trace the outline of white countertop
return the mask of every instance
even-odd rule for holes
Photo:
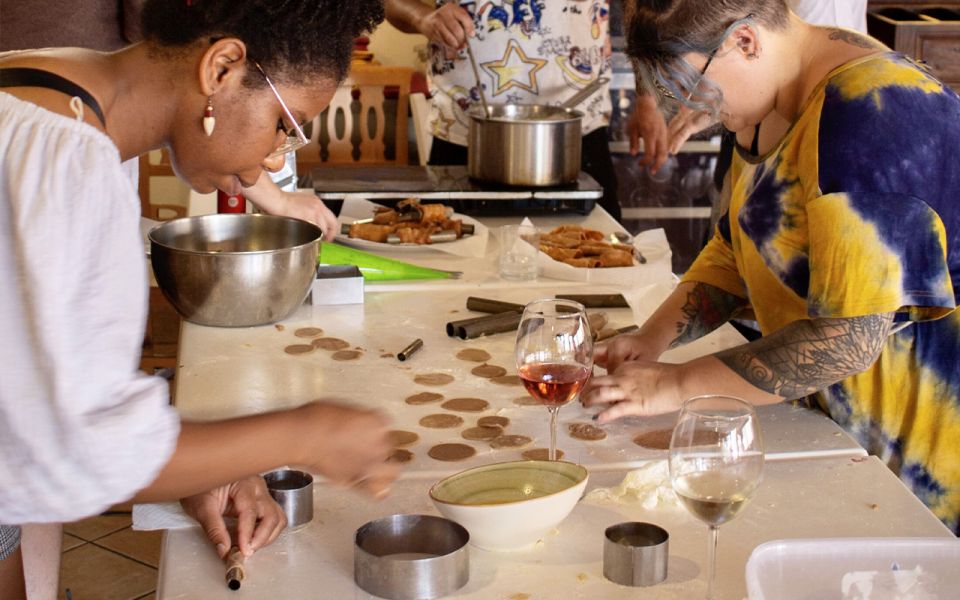
[[[385,411],[397,428],[419,433],[421,441],[409,448],[415,455],[404,476],[429,478],[488,462],[520,459],[520,450],[493,450],[484,442],[467,442],[459,437],[460,428],[443,430],[422,428],[417,422],[425,415],[445,411],[437,404],[407,406],[405,397],[424,390],[443,394],[446,398],[475,397],[489,401],[491,407],[481,413],[458,413],[471,425],[481,416],[502,415],[512,420],[507,432],[534,437],[533,447],[544,447],[549,443],[547,412],[543,407],[518,406],[512,399],[527,396],[521,385],[502,386],[469,373],[478,364],[454,358],[461,348],[481,348],[493,356],[489,362],[515,373],[514,336],[508,333],[467,340],[446,336],[445,322],[471,316],[464,308],[467,296],[476,291],[448,290],[367,293],[364,305],[305,307],[283,323],[283,332],[272,326],[234,329],[183,325],[175,403],[183,416],[193,419],[214,419],[298,405],[314,399],[325,398]],[[760,408],[761,420],[769,458],[838,454],[864,455],[862,448],[830,419],[819,413],[784,403]],[[653,418],[629,418],[604,426],[609,437],[601,442],[585,442],[568,437],[564,423],[589,421],[594,411],[573,403],[560,410],[559,447],[567,453],[566,458],[594,468],[620,469],[664,454],[635,445],[631,440],[642,432],[673,427],[674,413]],[[324,335],[341,338],[366,352],[357,361],[335,362],[330,352],[319,350],[301,357],[284,353],[284,346],[305,341],[292,335],[298,327],[322,327]],[[669,352],[664,360],[680,360],[708,353],[743,342],[733,328],[723,328],[689,346]],[[642,309],[605,309],[614,327],[635,323],[639,313],[648,312],[670,287],[658,285],[630,298]],[[425,456],[430,445],[454,440],[472,445],[479,451],[475,457],[459,463],[444,463]],[[543,296],[543,288],[481,290],[485,297],[521,303]],[[448,372],[456,381],[446,386],[429,387],[414,383],[416,373]],[[403,363],[394,355],[416,337],[425,341],[422,349]],[[555,282],[551,293],[574,292],[579,288]],[[616,291],[611,288],[592,288],[591,292]]]
[[[490,362],[514,371],[512,334],[502,334],[466,341],[446,336],[445,322],[474,315],[464,309],[469,295],[521,303],[556,293],[624,292],[632,308],[606,309],[613,327],[642,322],[670,291],[673,281],[633,290],[545,279],[521,285],[496,279],[492,249],[484,259],[465,259],[434,252],[417,254],[416,262],[427,266],[466,271],[461,280],[370,284],[363,305],[304,307],[280,325],[238,329],[210,328],[183,322],[175,404],[185,418],[203,420],[259,412],[326,398],[381,409],[393,419],[396,428],[418,432],[422,439],[408,448],[415,454],[390,498],[380,505],[351,492],[317,485],[314,523],[288,535],[250,559],[250,574],[240,594],[252,598],[368,598],[352,582],[352,534],[363,523],[388,514],[416,512],[435,514],[425,492],[439,477],[478,464],[519,458],[520,450],[493,450],[485,443],[460,440],[459,429],[431,430],[418,426],[420,416],[445,411],[436,404],[410,407],[403,399],[418,391],[435,391],[449,398],[469,396],[487,399],[491,408],[479,414],[460,413],[468,425],[481,415],[504,415],[512,420],[507,432],[532,436],[534,448],[548,445],[548,415],[542,407],[521,407],[511,400],[526,393],[521,386],[501,386],[469,374],[475,364],[454,358],[459,348],[482,348],[492,355]],[[942,536],[950,533],[877,459],[864,457],[864,451],[830,419],[816,412],[783,403],[758,409],[769,463],[759,496],[740,518],[722,528],[719,570],[723,598],[743,598],[744,561],[757,543],[782,537],[869,536]],[[495,554],[473,549],[471,556],[471,581],[458,597],[487,599],[527,593],[533,598],[635,598],[638,591],[613,585],[601,577],[600,551],[603,527],[624,520],[652,520],[671,531],[671,566],[668,581],[652,589],[658,598],[688,598],[704,593],[702,566],[706,548],[706,527],[678,507],[646,512],[635,506],[597,506],[581,503],[544,547],[528,553]],[[641,448],[631,441],[640,432],[671,427],[675,414],[646,419],[626,419],[604,426],[608,439],[596,443],[569,439],[563,423],[588,420],[591,413],[574,404],[561,408],[559,447],[591,470],[591,486],[617,484],[627,469],[665,458],[667,452]],[[222,567],[198,530],[180,530],[167,533],[160,564],[159,598],[238,598],[224,587]],[[304,342],[292,332],[310,325],[365,351],[356,362],[335,362],[325,350],[298,357],[283,353],[285,345]],[[680,361],[742,343],[743,338],[727,325],[703,339],[665,355],[664,360]],[[433,443],[455,440],[473,445],[479,451],[474,458],[458,463],[440,463],[425,455]],[[456,380],[447,386],[427,388],[412,381],[415,373],[449,372]],[[424,348],[404,363],[391,356],[416,338],[423,338]],[[587,226],[610,231],[617,225],[599,208],[586,221]],[[534,218],[540,228],[583,220],[569,215]],[[488,226],[518,219],[483,219]],[[391,257],[411,261],[410,254]]]
[[[466,586],[450,597],[475,600],[617,599],[646,598],[687,600],[704,597],[707,527],[678,505],[647,510],[631,504],[604,504],[584,499],[556,531],[532,550],[502,553],[489,552],[470,547],[470,579]],[[718,599],[740,600],[746,596],[744,566],[754,547],[772,539],[818,537],[953,537],[947,529],[909,492],[878,459],[842,457],[767,463],[760,491],[738,518],[720,528],[718,555]],[[407,480],[396,483],[392,496],[380,503],[339,488],[316,486],[314,496],[315,519],[306,527],[284,534],[273,544],[246,561],[247,576],[239,593],[227,590],[223,580],[224,567],[199,529],[173,530],[166,535],[157,591],[157,598],[342,599],[375,599],[353,583],[353,534],[365,522],[392,514],[438,514],[428,498],[429,481]],[[607,581],[602,574],[603,531],[607,526],[626,521],[644,521],[658,524],[670,533],[668,578],[659,585],[641,589],[621,586]],[[588,488],[618,484],[625,471],[591,472]]]

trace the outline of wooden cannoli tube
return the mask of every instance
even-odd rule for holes
[[[490,318],[491,315],[487,314],[482,316],[448,322],[446,325],[447,336],[454,337],[458,335],[458,329],[462,326]]]
[[[555,298],[570,300],[578,302],[587,308],[620,308],[624,307],[629,308],[629,305],[622,294],[557,294]]]
[[[230,590],[239,590],[245,575],[244,562],[244,556],[235,545],[230,550],[225,560],[226,566],[225,578],[227,585]]]
[[[511,331],[516,331],[522,316],[521,312],[511,312],[492,315],[477,321],[471,322],[457,328],[457,336],[463,339],[471,339],[482,336]]]
[[[471,311],[489,313],[493,314],[507,312],[522,312],[524,308],[523,305],[496,300],[476,297],[467,297],[466,308]]]
[[[635,325],[631,325],[615,329],[603,329],[599,331],[595,341],[602,341],[616,336],[622,334],[635,332],[639,330],[639,326]]]

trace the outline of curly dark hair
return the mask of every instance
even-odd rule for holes
[[[383,0],[351,0],[347,1],[319,0],[146,0],[141,19],[144,37],[147,41],[172,50],[188,46],[200,40],[235,37],[245,42],[250,60],[257,62],[276,80],[300,84],[319,75],[341,81],[348,71],[353,39],[377,26],[384,19]],[[263,84],[262,78],[251,76],[248,86],[257,87]]]

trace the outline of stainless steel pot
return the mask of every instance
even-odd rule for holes
[[[249,214],[217,214],[172,220],[150,230],[151,260],[158,286],[177,311],[188,321],[209,326],[240,327],[267,324],[286,318],[303,302],[315,277],[321,230],[311,223],[286,217]]]
[[[471,178],[485,182],[517,186],[545,187],[575,182],[579,174],[581,162],[581,120],[584,114],[574,109],[532,104],[491,105],[486,119],[482,109],[474,109],[467,113],[470,119],[468,143],[468,172]]]

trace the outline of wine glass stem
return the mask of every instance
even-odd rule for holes
[[[715,600],[716,560],[716,552],[718,540],[718,527],[710,524],[709,529],[708,550],[707,563],[708,561],[707,582],[707,591],[706,600]]]
[[[550,413],[550,442],[548,459],[552,461],[556,460],[556,448],[557,426],[557,418],[559,410],[559,406],[549,406],[548,410]]]

